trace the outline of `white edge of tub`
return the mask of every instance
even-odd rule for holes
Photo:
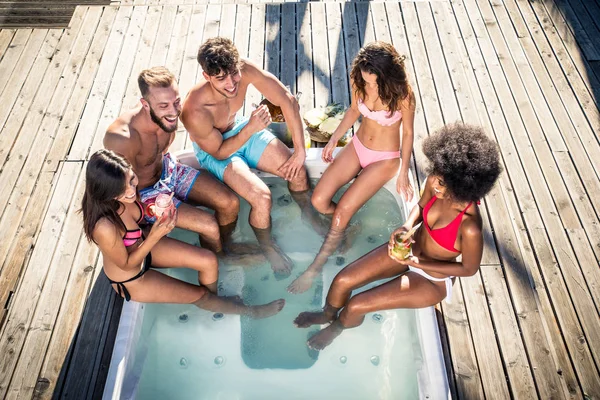
[[[423,362],[418,372],[419,398],[425,400],[443,400],[451,398],[447,378],[438,326],[434,306],[416,310],[417,316],[417,329],[420,341],[423,358]],[[135,390],[128,396],[121,391],[125,376],[131,361],[132,352],[140,335],[144,309],[143,304],[134,301],[124,302],[103,396],[103,400],[120,400],[124,394],[127,398],[134,398]],[[320,177],[328,166],[321,160],[322,148],[311,148],[306,151],[306,167],[310,178]],[[404,215],[408,216],[412,207],[417,203],[417,197],[407,204],[396,192],[396,177],[387,182],[384,186],[394,197],[403,210]],[[192,150],[185,150],[173,154],[180,162],[199,169],[199,164]],[[274,176],[264,172],[253,170],[260,177]],[[339,152],[342,148],[335,148],[334,155]]]

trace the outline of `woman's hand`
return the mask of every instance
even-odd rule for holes
[[[414,194],[414,190],[410,182],[408,175],[408,171],[401,171],[397,179],[396,186],[397,192],[403,196],[404,200],[408,202],[408,201],[412,200]]]
[[[161,215],[153,225],[149,235],[157,235],[157,238],[161,238],[165,236],[173,230],[176,224],[177,220],[177,210],[173,205]]]
[[[337,144],[337,140],[333,140],[333,138],[329,140],[329,141],[322,151],[322,160],[327,163],[331,163],[334,159],[332,154]]]
[[[392,233],[388,242],[388,256],[394,260],[404,265],[407,265],[406,260],[408,259],[397,258],[394,254],[393,250],[396,243],[396,236],[399,235],[403,237],[402,244],[408,248],[411,244],[415,242],[412,238],[412,234],[414,233],[414,229],[410,227],[403,225],[392,232]]]

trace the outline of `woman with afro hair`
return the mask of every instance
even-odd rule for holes
[[[423,152],[430,162],[429,174],[420,201],[412,210],[405,223],[393,232],[388,243],[382,245],[350,264],[337,274],[329,290],[324,308],[318,312],[302,312],[294,322],[299,327],[307,327],[316,324],[331,323],[309,339],[308,346],[319,351],[329,345],[343,330],[361,325],[367,313],[382,310],[402,308],[421,308],[434,305],[445,299],[450,303],[455,276],[473,276],[479,270],[483,249],[482,219],[477,204],[493,187],[502,169],[496,144],[486,136],[481,128],[458,123],[445,126],[423,141]],[[412,254],[405,259],[397,259],[392,251],[395,236],[409,231],[419,224],[414,237],[404,239],[412,242]],[[377,280],[394,278],[378,286],[351,297],[351,292]],[[463,255],[461,261],[456,260],[459,255]]]

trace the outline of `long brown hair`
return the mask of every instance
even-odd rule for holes
[[[360,71],[377,75],[378,93],[382,103],[388,107],[390,117],[400,107],[400,103],[408,97],[412,103],[412,90],[408,81],[404,63],[405,56],[400,56],[396,50],[391,44],[381,41],[377,41],[368,44],[361,48],[352,63],[350,76],[354,83],[356,96],[364,100],[366,96],[365,83]]]
[[[118,213],[121,206],[120,202],[115,200],[125,192],[126,186],[127,173],[131,168],[131,164],[123,157],[109,150],[101,149],[96,152],[91,156],[86,169],[86,185],[82,203],[83,224],[84,232],[88,240],[96,242],[93,238],[93,231],[97,223],[100,219],[105,218],[114,225],[117,230],[126,231],[126,228]]]

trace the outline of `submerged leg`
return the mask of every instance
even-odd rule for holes
[[[281,250],[273,238],[271,232],[271,226],[265,229],[262,229],[251,226],[256,236],[264,255],[269,262],[275,274],[276,279],[279,280],[284,279],[290,276],[293,263],[291,259]]]

